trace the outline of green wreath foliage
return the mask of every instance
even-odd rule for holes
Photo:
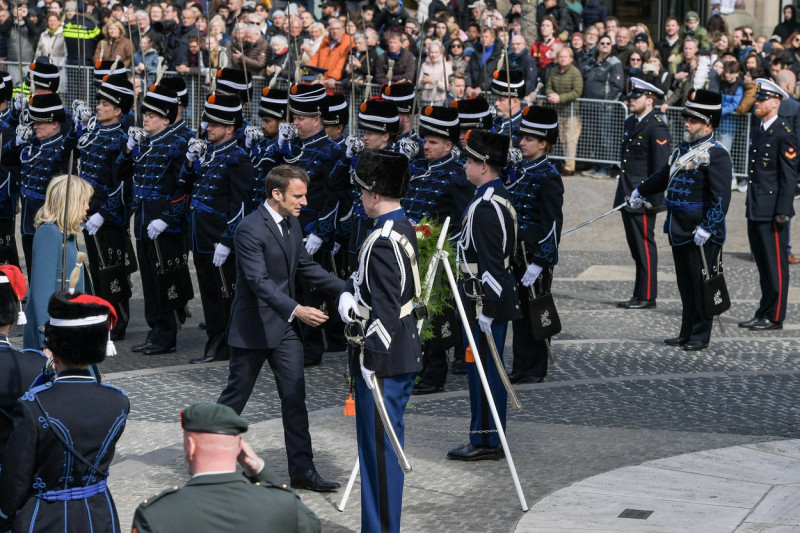
[[[420,336],[423,343],[433,338],[432,324],[433,318],[441,315],[448,309],[452,308],[450,301],[452,297],[452,292],[442,265],[438,267],[435,277],[430,281],[431,289],[431,295],[427,305],[429,318],[425,320]],[[415,227],[419,252],[418,263],[422,286],[422,296],[427,290],[425,279],[429,266],[437,251],[437,245],[442,228],[435,220],[425,217]],[[448,261],[455,277],[459,274],[456,268],[456,252],[450,240],[445,238],[442,249],[448,253]]]

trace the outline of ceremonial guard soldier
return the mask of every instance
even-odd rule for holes
[[[19,266],[15,226],[17,203],[19,195],[20,179],[20,162],[16,160],[8,163],[0,162],[0,263],[11,264]],[[0,71],[0,146],[15,138],[15,129],[11,115],[13,107],[8,105],[13,88],[10,74],[4,71]]]
[[[173,125],[176,134],[188,141],[196,136],[196,132],[189,127],[185,120],[185,114],[189,104],[189,97],[187,85],[183,77],[177,76],[173,77],[163,77],[160,84],[175,91],[178,97],[178,109],[177,116]]]
[[[521,110],[521,100],[525,95],[525,80],[522,71],[514,70],[507,71],[499,70],[494,72],[492,83],[492,92],[497,98],[495,104],[498,114],[494,122],[495,131],[499,134],[508,136],[510,126],[514,144],[518,148],[519,140],[519,129],[522,117]]]
[[[252,127],[245,128],[245,148],[249,151],[252,163],[256,170],[253,176],[253,187],[251,191],[252,204],[248,213],[254,210],[266,200],[265,181],[267,172],[262,172],[260,169],[271,146],[277,142],[279,125],[286,122],[287,106],[287,91],[283,89],[267,88],[263,89],[259,102],[258,114],[261,119],[261,128]]]
[[[494,132],[494,122],[496,113],[496,109],[490,106],[483,96],[480,95],[475,97],[456,100],[453,105],[458,111],[460,134],[460,147],[465,144],[465,136],[470,129]],[[465,158],[463,150],[461,152],[461,157]]]
[[[666,190],[665,205],[668,209],[664,229],[668,235],[675,263],[676,277],[682,305],[682,318],[679,336],[663,341],[670,346],[682,346],[684,350],[692,351],[706,349],[710,340],[712,319],[706,316],[703,298],[703,268],[700,253],[704,253],[712,275],[720,270],[721,249],[726,237],[725,219],[730,200],[730,184],[732,180],[732,161],[729,153],[714,137],[714,129],[718,126],[721,116],[721,94],[698,88],[691,93],[682,112],[685,120],[683,140],[673,152],[668,163],[633,190],[629,203],[634,209],[644,206],[644,197]]]
[[[9,341],[10,330],[19,323],[25,324],[25,316],[22,312],[22,301],[25,297],[27,286],[24,276],[18,267],[13,265],[0,265],[0,373],[4,378],[0,382],[0,472],[2,468],[7,443],[12,430],[12,412],[16,402],[33,384],[42,373],[47,361],[41,352],[34,350],[19,351],[13,348]]]
[[[538,106],[528,106],[523,109],[520,127],[520,145],[523,161],[514,174],[516,179],[505,184],[517,214],[518,232],[517,258],[515,272],[519,285],[519,297],[522,316],[513,322],[513,364],[509,380],[513,383],[541,383],[547,374],[548,364],[548,340],[534,340],[529,305],[530,299],[550,293],[554,269],[558,262],[558,248],[563,222],[563,204],[564,186],[560,175],[548,157],[553,151],[558,138],[558,117],[555,110]]]
[[[355,380],[357,435],[362,484],[361,499],[362,516],[361,531],[400,532],[404,474],[384,429],[371,389],[376,386],[382,394],[383,404],[400,445],[404,445],[404,413],[416,374],[420,368],[421,352],[413,311],[413,299],[421,294],[417,263],[418,251],[415,230],[409,222],[399,202],[408,189],[409,175],[407,160],[403,155],[386,150],[365,150],[359,156],[353,179],[361,189],[364,208],[376,224],[360,250],[358,270],[349,280],[339,300],[339,313],[344,322],[352,322],[355,315],[363,318],[363,342],[350,350],[350,368]]]
[[[122,127],[122,119],[130,110],[134,100],[133,86],[124,75],[109,75],[97,90],[97,110],[94,126],[80,136],[77,146],[80,158],[80,177],[92,185],[94,192],[89,203],[88,218],[85,225],[85,239],[92,278],[96,284],[100,284],[100,265],[126,264],[129,218],[125,199],[126,191],[130,186],[133,170],[131,165],[118,165],[117,161],[127,143],[127,137]],[[124,339],[129,315],[129,302],[126,298],[115,303],[121,317],[112,333],[113,340]],[[76,112],[76,129],[83,129]]]
[[[217,71],[215,82],[215,94],[228,95],[237,95],[241,100],[244,109],[251,100],[251,93],[253,86],[252,78],[245,71],[231,68],[225,68]],[[242,147],[246,147],[246,129],[252,124],[245,118],[236,132],[237,143]],[[205,130],[204,122],[201,129]]]
[[[381,89],[381,97],[394,102],[398,109],[399,124],[398,147],[395,151],[405,153],[410,161],[410,167],[412,176],[425,170],[426,163],[423,151],[424,140],[413,131],[414,121],[414,103],[416,95],[413,83],[406,81],[389,84],[382,84]]]
[[[46,348],[50,351],[56,375],[55,380],[33,388],[20,398],[13,410],[13,427],[0,477],[0,530],[9,531],[84,533],[88,531],[121,532],[120,522],[107,483],[116,444],[124,430],[130,406],[125,391],[96,381],[88,367],[102,362],[108,353],[109,331],[117,318],[113,307],[102,299],[80,293],[57,292],[52,295],[48,306],[49,322],[45,324]]]
[[[470,203],[462,220],[462,229],[457,248],[458,263],[464,277],[459,282],[459,292],[469,318],[476,321],[462,326],[471,328],[473,337],[477,340],[481,361],[502,425],[505,430],[507,395],[499,374],[505,370],[492,363],[487,339],[491,337],[496,345],[501,363],[508,321],[520,319],[517,285],[510,263],[515,250],[517,233],[516,216],[510,197],[499,177],[500,171],[507,165],[508,151],[508,136],[478,131],[468,133],[465,149],[467,153],[466,176],[477,188],[474,200]],[[452,450],[446,456],[451,459],[468,461],[503,458],[504,454],[481,382],[475,361],[467,359],[471,414],[469,444]]]
[[[190,139],[186,155],[187,161],[181,175],[182,186],[191,192],[190,215],[191,245],[208,337],[203,356],[190,360],[191,363],[210,362],[216,360],[227,360],[229,356],[226,334],[230,306],[233,296],[233,284],[236,275],[235,258],[229,257],[233,252],[233,239],[237,225],[251,209],[250,195],[254,172],[252,164],[244,149],[239,147],[234,135],[242,122],[242,104],[238,96],[214,94],[207,98],[203,119],[207,124],[208,143],[200,139]]]
[[[178,321],[185,321],[185,312],[182,308],[172,312],[159,310],[156,283],[159,267],[156,244],[165,262],[172,264],[185,262],[188,258],[186,239],[188,223],[186,213],[187,195],[180,190],[179,177],[187,148],[186,142],[172,126],[177,115],[178,97],[174,90],[156,84],[150,87],[143,100],[143,128],[133,127],[129,129],[126,150],[119,156],[118,163],[133,165],[133,194],[134,230],[145,308],[145,318],[150,329],[144,342],[132,347],[133,351],[153,355],[174,352],[176,348]]]
[[[671,137],[667,126],[656,112],[655,101],[663,95],[663,91],[651,84],[634,77],[631,81],[632,86],[627,98],[630,114],[625,122],[621,153],[621,169],[613,206],[625,203],[634,189],[649,176],[667,164],[670,152]],[[621,211],[627,242],[636,267],[636,274],[633,295],[629,300],[618,303],[618,307],[626,309],[645,309],[655,307],[657,295],[657,249],[655,239],[655,228],[656,214],[663,209],[664,193],[659,192],[646,198],[643,207],[635,209],[627,205]]]
[[[328,104],[327,111],[323,116],[323,123],[327,136],[342,146],[346,138],[344,131],[349,122],[349,109],[344,95],[340,93],[327,93]]]
[[[420,115],[420,133],[424,140],[423,151],[427,165],[416,175],[412,177],[408,192],[402,200],[402,204],[412,224],[417,224],[425,217],[433,219],[440,225],[450,216],[449,238],[457,240],[460,229],[460,221],[475,192],[475,186],[468,181],[463,166],[459,165],[453,149],[459,147],[459,113],[455,108],[427,106]],[[454,324],[450,323],[442,335],[443,322],[434,321],[435,338],[425,344],[424,351],[424,362],[420,380],[414,388],[414,394],[428,394],[440,391],[445,383],[447,372],[447,350],[457,344]],[[454,319],[448,314],[441,319],[449,323]]]
[[[34,221],[36,213],[44,203],[46,190],[51,178],[68,172],[69,153],[76,143],[77,137],[72,133],[63,134],[62,127],[67,118],[61,99],[56,93],[32,96],[28,105],[28,114],[34,125],[20,124],[16,129],[15,138],[9,139],[3,147],[2,162],[6,165],[21,164],[21,212],[20,227],[28,277],[30,277],[32,244],[35,230]]]
[[[755,114],[760,120],[759,127],[750,142],[750,167],[747,191],[746,211],[748,235],[751,251],[758,267],[761,292],[759,306],[752,319],[739,323],[740,327],[756,331],[781,329],[785,318],[789,286],[789,270],[787,252],[790,219],[795,213],[793,204],[798,174],[798,143],[796,134],[778,114],[778,109],[782,100],[791,98],[781,87],[768,79],[756,79],[757,90],[756,95]]]

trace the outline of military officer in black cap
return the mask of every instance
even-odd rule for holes
[[[469,205],[463,218],[461,234],[457,245],[458,263],[463,275],[458,288],[471,324],[462,325],[470,328],[477,343],[484,371],[502,424],[505,429],[507,394],[499,375],[504,369],[498,369],[491,357],[485,336],[492,336],[502,361],[508,322],[521,318],[516,282],[510,263],[515,251],[517,235],[516,214],[509,195],[499,177],[501,170],[508,164],[508,136],[472,130],[467,136],[467,161],[465,166],[467,179],[478,188],[474,199]],[[488,405],[488,401],[480,381],[475,361],[468,358],[467,363],[471,412],[469,444],[449,451],[447,458],[468,461],[501,459],[504,454]]]
[[[516,255],[517,261],[515,272],[517,277],[522,317],[513,323],[513,364],[509,379],[512,383],[541,383],[547,374],[548,364],[548,340],[535,340],[532,334],[531,318],[528,303],[532,297],[540,297],[550,292],[554,269],[558,262],[558,248],[563,222],[563,204],[564,186],[560,175],[548,157],[553,151],[558,138],[558,115],[553,109],[536,106],[523,107],[519,135],[523,160],[513,174],[516,179],[505,183],[516,211],[519,231]]]
[[[432,218],[440,225],[450,216],[449,238],[457,240],[461,227],[461,219],[475,192],[475,186],[468,181],[464,168],[457,160],[453,149],[459,147],[459,111],[452,107],[427,106],[422,112],[419,119],[420,126],[419,131],[424,140],[423,150],[428,168],[422,168],[417,175],[412,176],[408,192],[402,200],[402,204],[412,224],[417,224],[424,218]],[[434,323],[435,338],[424,345],[424,365],[419,383],[414,388],[414,394],[428,394],[440,391],[445,383],[447,372],[447,349],[460,344],[456,339],[458,335],[452,315],[446,315]]]
[[[204,402],[191,405],[179,414],[184,437],[184,456],[192,478],[182,488],[174,487],[144,501],[136,509],[132,526],[132,533],[149,533],[179,531],[219,533],[258,530],[281,532],[311,533],[321,531],[320,522],[292,490],[281,483],[276,475],[241,437],[249,425],[229,407],[215,403]],[[241,475],[236,472],[237,462],[243,470]]]
[[[725,218],[730,201],[730,184],[733,178],[731,154],[713,137],[721,117],[721,94],[699,89],[692,92],[684,107],[684,139],[673,152],[668,163],[632,191],[629,204],[638,209],[644,205],[644,197],[666,190],[665,205],[668,211],[663,231],[668,234],[675,264],[676,276],[682,304],[682,318],[680,331],[677,337],[665,339],[666,345],[679,346],[688,351],[707,349],[711,333],[712,319],[706,316],[703,299],[703,270],[700,252],[704,253],[712,275],[720,271],[720,257],[726,234]]]
[[[344,95],[340,93],[327,93],[328,105],[328,110],[323,116],[323,122],[326,133],[331,139],[341,145],[345,142],[346,137],[344,133],[346,127],[349,123],[349,109]]]
[[[190,360],[190,364],[217,360],[227,360],[229,356],[226,334],[236,272],[233,247],[234,232],[239,223],[251,210],[251,190],[254,172],[253,166],[244,149],[239,147],[234,136],[242,121],[242,104],[238,96],[215,94],[206,99],[203,119],[207,124],[208,143],[201,139],[190,139],[186,156],[187,160],[180,177],[184,190],[191,191],[190,213],[191,245],[206,325],[207,340],[203,356]]]
[[[48,184],[53,177],[66,173],[69,162],[69,152],[76,144],[77,136],[70,130],[67,134],[63,133],[62,126],[68,119],[60,98],[56,93],[31,96],[28,106],[28,115],[33,123],[32,127],[26,124],[17,125],[15,137],[4,141],[2,159],[3,163],[13,165],[21,162],[21,212],[20,229],[28,276],[30,276],[32,243],[35,230],[34,221],[36,213],[44,204],[45,194]]]
[[[160,84],[175,91],[178,97],[178,112],[173,127],[177,134],[183,138],[188,142],[192,138],[196,136],[196,132],[192,131],[186,122],[184,116],[189,105],[189,97],[187,85],[183,77],[179,76],[173,77],[163,77]]]
[[[19,266],[19,261],[15,233],[15,222],[20,183],[20,162],[17,160],[8,162],[0,161],[0,263],[12,264]],[[15,137],[14,120],[11,116],[13,107],[9,105],[12,95],[13,86],[10,74],[4,71],[0,71],[0,137],[2,145]]]
[[[782,324],[785,318],[789,286],[789,270],[787,252],[790,219],[795,213],[793,205],[798,173],[798,144],[796,134],[777,113],[782,100],[791,98],[782,88],[769,80],[760,78],[755,81],[757,86],[755,114],[760,120],[759,127],[750,140],[750,174],[748,180],[746,210],[748,236],[751,250],[759,272],[761,295],[759,306],[752,319],[739,323],[739,327],[757,331],[782,329]]]
[[[145,318],[150,329],[144,342],[133,346],[132,351],[152,355],[174,352],[176,348],[178,321],[186,320],[183,308],[171,312],[159,310],[157,303],[156,280],[158,273],[158,260],[154,242],[156,237],[163,260],[171,264],[182,263],[188,260],[186,241],[188,230],[187,207],[188,195],[180,189],[179,177],[187,150],[186,141],[173,126],[177,115],[178,97],[174,90],[157,84],[150,87],[143,100],[143,128],[133,127],[129,128],[126,148],[117,160],[120,165],[133,165],[133,191],[134,231],[144,299]]]
[[[361,317],[364,334],[364,344],[350,349],[350,370],[355,379],[357,433],[361,474],[362,531],[400,531],[404,475],[382,425],[370,390],[377,385],[381,391],[390,422],[400,443],[404,443],[403,413],[410,397],[414,379],[421,365],[421,350],[413,312],[413,300],[420,295],[420,281],[417,263],[418,251],[415,230],[409,222],[400,203],[408,188],[410,174],[406,156],[391,151],[366,149],[359,155],[353,178],[360,189],[366,215],[376,222],[360,251],[357,271],[349,280],[339,299],[339,314],[344,322],[352,322],[355,317]]]
[[[630,114],[625,122],[621,153],[621,171],[613,206],[623,204],[634,189],[649,176],[664,166],[669,159],[671,138],[667,127],[655,110],[655,101],[663,95],[663,91],[651,84],[634,77],[631,81],[631,89],[628,96]],[[618,303],[618,307],[626,309],[645,309],[655,307],[657,295],[657,249],[655,239],[655,225],[656,215],[663,207],[663,191],[646,198],[643,207],[637,209],[627,206],[622,209],[621,213],[628,245],[636,266],[636,274],[633,295],[628,301]]]
[[[99,284],[100,276],[99,271],[101,264],[108,266],[127,263],[125,259],[135,261],[133,257],[127,258],[129,215],[125,201],[125,189],[130,187],[133,171],[131,165],[117,165],[117,160],[127,144],[127,137],[122,126],[122,119],[130,110],[134,100],[133,86],[124,75],[107,75],[97,91],[97,102],[94,128],[89,128],[79,137],[78,146],[80,161],[80,177],[92,185],[94,192],[90,200],[85,227],[85,239],[92,279]],[[112,334],[115,340],[124,338],[128,321],[129,303],[127,298],[115,303],[120,311],[121,318]],[[76,130],[83,129],[75,114]],[[95,290],[102,294],[105,288],[97,286]],[[103,294],[108,299],[112,295]]]
[[[525,83],[524,74],[517,70],[510,70],[507,75],[506,70],[499,70],[494,73],[492,81],[492,92],[496,97],[495,107],[499,113],[494,123],[496,133],[508,136],[508,128],[511,128],[514,146],[518,148],[519,142],[518,132],[521,120],[521,101],[525,94]]]
[[[266,87],[262,90],[262,94],[260,98],[258,114],[261,119],[261,124],[260,128],[253,126],[245,128],[245,147],[249,152],[253,164],[256,170],[253,177],[253,187],[251,191],[252,205],[248,212],[253,211],[266,200],[265,181],[266,173],[259,170],[270,147],[277,142],[280,123],[286,123],[287,105],[287,90]]]

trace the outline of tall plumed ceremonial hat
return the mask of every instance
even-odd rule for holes
[[[227,125],[232,125],[237,128],[241,126],[243,120],[242,115],[242,103],[239,95],[232,95],[212,94],[207,99],[205,103],[203,115],[203,120],[212,123]]]
[[[99,86],[102,82],[104,77],[108,75],[125,75],[128,71],[124,66],[122,62],[117,62],[116,66],[114,65],[115,61],[108,60],[98,61],[95,62],[93,73],[95,86]]]
[[[216,92],[224,94],[236,94],[241,98],[242,102],[246,103],[250,102],[250,95],[253,85],[252,78],[244,72],[246,71],[229,68],[224,68],[217,71],[216,78]]]
[[[96,96],[98,100],[102,99],[121,109],[123,114],[127,114],[130,110],[133,104],[134,98],[134,91],[132,83],[128,80],[126,75],[111,75],[105,77],[101,85],[98,89]]]
[[[59,67],[49,62],[35,61],[30,64],[28,72],[28,78],[33,88],[38,88],[48,90],[52,92],[57,92],[60,82]]]
[[[412,113],[414,99],[416,95],[413,82],[398,82],[391,85],[385,84],[381,85],[380,93],[383,98],[394,101],[397,106],[399,113]]]
[[[552,145],[558,140],[558,117],[557,113],[554,109],[537,106],[526,106],[522,111],[522,117],[518,132],[522,135],[529,135],[545,141]]]
[[[4,84],[4,89],[2,95],[1,95],[4,101],[10,101],[13,97],[13,92],[14,86],[13,79],[10,73],[6,71],[0,71],[0,76]]]
[[[510,70],[507,77],[506,70],[498,70],[493,73],[492,86],[492,93],[499,96],[517,98],[522,99],[525,95],[525,81],[523,72],[516,70]]]
[[[180,414],[181,427],[185,431],[231,435],[239,435],[249,430],[247,421],[235,413],[233,409],[224,405],[212,402],[198,402],[183,410]]]
[[[457,110],[458,114],[459,126],[461,130],[475,129],[488,130],[492,128],[494,120],[494,116],[491,112],[489,104],[484,97],[480,96],[453,101],[451,106]]]
[[[35,122],[57,122],[62,123],[66,121],[66,112],[60,97],[55,93],[50,93],[46,94],[36,95],[30,98],[28,110],[30,118]]]
[[[289,106],[292,113],[302,116],[312,117],[324,115],[328,110],[327,95],[324,86],[320,84],[307,84],[302,83],[292,86],[289,92]]]
[[[690,93],[689,98],[686,102],[682,111],[683,117],[693,117],[706,123],[712,125],[715,129],[719,124],[721,117],[722,98],[721,94],[704,89],[697,89]]]
[[[400,153],[384,149],[379,150],[367,149],[359,153],[353,176],[354,183],[363,189],[395,199],[403,198],[407,193],[410,181],[410,174],[407,156]]]
[[[9,286],[17,305],[19,306],[19,311],[17,321],[17,325],[22,325],[26,324],[27,320],[22,308],[22,302],[25,297],[27,290],[27,283],[24,276],[19,268],[14,265],[0,265],[0,287],[7,285]],[[5,290],[1,294],[7,294]]]
[[[360,104],[358,119],[358,125],[360,129],[382,133],[399,133],[399,113],[396,105],[393,101],[387,100],[381,97],[374,97]]]
[[[279,119],[286,119],[286,112],[288,92],[284,89],[278,89],[266,87],[262,91],[259,103],[258,115],[263,118],[268,117]]]
[[[500,169],[504,168],[507,164],[507,161],[509,145],[508,136],[477,130],[471,130],[467,133],[465,150],[467,157],[493,166]]]
[[[651,95],[657,97],[662,97],[665,93],[656,86],[633,76],[630,80],[630,86],[628,94],[628,99],[637,98],[643,95]]]
[[[45,325],[45,345],[57,356],[68,363],[77,364],[94,364],[102,361],[106,355],[114,355],[116,351],[110,337],[110,332],[117,322],[117,314],[114,306],[107,301],[96,296],[80,293],[57,292],[51,295],[48,305],[49,320]]]
[[[159,84],[150,86],[143,99],[143,111],[151,111],[167,119],[171,122],[176,120],[179,102],[177,94],[174,90]]]
[[[459,114],[458,110],[452,107],[432,106],[428,106],[422,110],[419,119],[419,136],[424,137],[430,135],[445,138],[457,145],[460,139]]]
[[[173,89],[177,94],[180,106],[185,108],[188,107],[189,101],[188,89],[185,80],[181,77],[163,77],[160,82],[165,87]]]
[[[755,81],[757,87],[755,97],[758,100],[766,100],[770,98],[777,98],[781,100],[789,98],[789,95],[779,86],[770,80],[762,78],[757,78]]]
[[[339,93],[328,93],[327,96],[328,110],[323,116],[323,124],[327,126],[346,125],[349,123],[349,115],[347,101],[343,94]]]

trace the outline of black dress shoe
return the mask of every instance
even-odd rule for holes
[[[679,337],[676,337],[672,338],[668,338],[663,341],[666,345],[671,346],[682,346],[688,343],[688,339],[686,339]]]
[[[782,330],[782,322],[774,322],[769,320],[765,318],[762,318],[757,321],[749,326],[749,329],[752,331]]]
[[[683,345],[683,350],[688,351],[697,351],[705,349],[708,347],[708,343],[704,343],[700,341],[690,341]]]
[[[293,489],[303,489],[318,492],[334,492],[340,487],[340,483],[328,481],[321,477],[315,469],[310,469],[301,475],[296,477],[291,478],[290,484]]]
[[[519,380],[523,378],[523,374],[515,371],[513,371],[507,375],[510,383],[515,384],[519,382]]]
[[[451,373],[454,375],[463,375],[467,374],[466,363],[463,361],[455,361],[452,366]]]
[[[191,359],[189,360],[189,364],[195,364],[208,363],[212,362],[216,359],[215,358],[213,354],[210,354],[196,358]]]
[[[627,309],[648,309],[656,307],[656,299],[648,300],[641,300],[635,299],[637,300],[632,300],[624,307]]]
[[[138,353],[150,348],[151,344],[150,342],[146,341],[146,342],[132,346],[131,351]]]
[[[126,336],[125,332],[111,332],[110,337],[111,341],[120,341],[124,340]]]
[[[738,323],[738,327],[743,328],[749,328],[754,325],[758,323],[763,319],[761,318],[756,316],[749,320],[740,322]]]
[[[502,446],[488,447],[479,447],[469,444],[449,451],[447,455],[447,459],[466,461],[491,460],[499,460],[504,458],[504,451]]]
[[[633,302],[639,301],[634,297],[632,297],[628,300],[619,302],[615,305],[619,308],[627,308],[629,307],[627,306]]]
[[[164,346],[159,346],[152,344],[145,349],[141,352],[145,355],[160,355],[164,354],[173,353],[177,350],[175,346],[170,347]]]
[[[544,381],[544,377],[538,376],[523,376],[514,383],[520,384],[541,383]]]
[[[443,386],[438,386],[423,384],[421,383],[413,387],[413,395],[424,395],[437,393],[443,390]]]
[[[198,324],[198,328],[202,330],[205,330],[206,328],[206,324],[205,322],[201,322]]]
[[[321,360],[304,360],[304,368],[318,366],[321,364]]]

